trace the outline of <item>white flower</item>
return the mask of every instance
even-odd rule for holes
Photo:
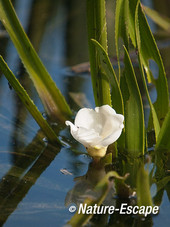
[[[79,110],[76,116],[74,124],[69,121],[65,121],[66,125],[71,127],[71,133],[74,138],[78,141],[85,146],[90,156],[95,157],[101,157],[105,156],[108,145],[112,144],[114,142],[120,137],[123,127],[124,116],[120,114],[116,114],[115,110],[108,105],[104,105],[100,107],[96,107],[95,110],[87,108],[83,108]]]

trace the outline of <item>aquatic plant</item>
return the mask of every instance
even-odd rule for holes
[[[120,164],[121,174],[126,176],[121,178],[116,172],[110,172],[98,182],[95,189],[100,189],[102,193],[98,199],[94,200],[87,198],[87,203],[92,204],[96,203],[100,204],[104,201],[110,186],[110,177],[114,177],[116,184],[116,193],[124,198],[130,195],[129,190],[124,190],[126,187],[123,181],[128,180],[132,191],[137,190],[137,201],[138,205],[148,205],[152,206],[153,200],[150,191],[150,185],[154,182],[157,186],[157,191],[161,190],[170,180],[161,166],[165,166],[166,161],[163,156],[170,151],[170,142],[169,138],[170,124],[170,115],[168,85],[163,62],[158,48],[146,18],[143,8],[156,22],[157,17],[153,11],[150,11],[142,6],[139,0],[117,0],[115,12],[115,43],[119,70],[117,74],[114,70],[108,55],[107,34],[105,4],[105,0],[87,0],[87,20],[90,66],[94,97],[96,106],[95,110],[81,109],[75,118],[75,125],[68,121],[65,123],[70,126],[72,136],[86,147],[89,154],[93,157],[103,157],[100,162],[104,165],[113,163],[113,158],[119,158],[122,154],[126,157],[125,161],[122,157]],[[32,80],[46,110],[50,119],[59,119],[63,122],[71,117],[72,113],[65,99],[43,65],[20,24],[10,0],[0,0],[0,18],[10,37],[13,42],[24,65]],[[26,92],[16,79],[1,56],[0,61],[0,68],[27,108],[37,122],[49,141],[61,143],[53,130],[29,98]],[[154,129],[155,149],[155,164],[157,171],[152,171],[150,175],[144,168],[144,156],[147,151],[147,133]],[[141,78],[143,84],[150,108],[150,115],[147,127],[144,120],[144,107],[141,93],[138,82],[137,76]],[[135,71],[130,56],[130,49],[136,51],[140,72],[138,76]],[[70,222],[75,227],[78,223],[85,224],[90,216],[83,217],[75,215]],[[157,95],[156,103],[152,103],[148,88],[149,83],[154,84]],[[151,59],[157,66],[159,71],[157,77],[153,74],[150,64]],[[124,67],[120,68],[120,56],[124,55]],[[111,149],[107,149],[109,145],[116,141]],[[126,173],[131,173],[127,179]],[[118,41],[122,39],[123,44]],[[125,127],[123,129],[123,119]],[[145,185],[145,193],[143,193]]]

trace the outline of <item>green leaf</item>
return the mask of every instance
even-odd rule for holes
[[[136,41],[135,26],[135,15],[136,7],[138,0],[130,0],[129,3],[129,12],[128,16],[129,20],[128,32],[130,36],[133,46],[136,48]]]
[[[141,36],[139,28],[138,17],[138,7],[137,5],[136,12],[135,21],[136,31],[136,35],[138,50],[138,54],[139,64],[141,72],[141,74],[145,90],[149,103],[151,110],[152,117],[153,121],[153,125],[154,125],[156,141],[157,141],[158,135],[160,130],[160,126],[157,114],[150,98],[149,92],[147,86],[145,76],[144,69],[143,65],[144,66],[143,60],[142,60],[144,56],[143,55],[140,47],[141,45]],[[148,27],[149,33],[151,36],[152,38],[152,35]],[[150,40],[154,42],[154,40],[150,38]]]
[[[136,157],[135,158],[130,155],[126,155],[124,152],[122,155],[121,153],[122,157],[121,162],[119,164],[120,168],[122,171],[122,175],[126,174],[127,172],[129,175],[129,176],[126,181],[128,185],[131,185],[129,186],[133,189],[136,188],[136,181],[138,173],[138,171],[140,167],[144,162],[144,156]]]
[[[124,115],[124,110],[123,99],[119,84],[115,73],[109,58],[108,55],[105,50],[97,41],[92,39],[92,43],[96,46],[96,49],[100,58],[101,67],[102,67],[105,73],[104,74],[105,78],[106,76],[109,81],[111,86],[111,92],[112,106],[115,110],[116,112]],[[118,142],[119,148],[123,149],[124,147],[124,134],[123,132],[120,138],[119,138],[117,142]]]
[[[133,157],[137,157],[144,154],[145,135],[144,134],[144,116],[142,100],[139,88],[137,82],[132,64],[127,50],[125,46],[124,48],[125,52],[125,57],[124,61],[125,65],[124,76],[126,80],[127,88],[129,93],[129,97],[125,97],[125,103],[124,101],[125,109],[125,146],[129,153]]]
[[[30,42],[21,25],[17,17],[13,7],[9,0],[0,0],[0,19],[9,34],[11,39],[13,42],[23,63],[31,78],[44,105],[47,111],[50,116],[56,117],[56,116],[62,120],[64,120],[66,116],[70,116],[72,114],[70,109],[61,93],[45,68],[41,61]]]
[[[53,142],[55,141],[61,144],[61,143],[52,129],[47,122],[43,117],[41,113],[40,113],[35,105],[27,93],[19,82],[14,75],[5,62],[1,56],[0,57],[0,68],[3,73],[9,82],[16,92],[27,109],[31,114],[45,134],[49,140]]]
[[[148,89],[146,82],[145,76],[144,74],[144,70],[142,66],[140,55],[139,53],[138,57],[139,61],[139,65],[140,69],[143,82],[145,90],[147,96],[151,111],[153,122],[155,132],[156,142],[160,131],[160,125],[158,119],[157,114],[155,110],[154,105],[153,105],[151,100],[150,97]]]
[[[165,189],[166,185],[170,182],[170,176],[167,176],[165,177],[159,181],[157,183],[156,181],[157,189],[157,194],[160,190]]]
[[[153,206],[152,199],[150,191],[150,188],[149,175],[148,171],[145,170],[143,165],[139,168],[138,172],[137,181],[137,202],[138,206]]]
[[[160,150],[160,153],[162,149],[168,150],[170,153],[170,140],[169,136],[170,130],[170,108],[169,110],[164,121],[159,134],[158,137],[158,138],[155,149],[158,150]]]
[[[141,67],[144,68],[144,72],[146,73],[149,84],[151,81],[156,87],[157,95],[157,99],[154,105],[160,124],[161,124],[167,112],[168,112],[169,100],[168,88],[166,76],[161,56],[160,55],[159,51],[154,38],[147,21],[145,16],[142,10],[141,5],[138,0],[138,3],[136,8],[135,21],[136,37],[138,53],[139,54]],[[158,78],[154,77],[151,71],[150,67],[149,62],[151,59],[156,63],[159,69],[159,73]],[[154,124],[155,129],[156,129],[156,125]]]
[[[115,21],[115,42],[117,57],[118,61],[119,73],[119,80],[120,78],[120,53],[119,38],[122,38],[127,49],[128,49],[128,3],[129,5],[128,0],[117,0],[116,3]]]
[[[98,41],[104,48],[107,53],[107,38],[106,19],[105,0],[86,0],[87,18],[88,43],[89,49],[90,69],[92,81],[94,97],[96,106],[100,106],[106,104],[111,105],[110,88],[109,83],[104,74],[103,70],[100,66],[99,58],[98,54],[94,45],[92,44],[91,39],[94,39]]]
[[[156,11],[147,7],[143,5],[142,6],[142,7],[147,15],[158,25],[165,30],[169,32],[170,32],[170,18],[166,17],[167,16],[162,15]]]
[[[105,75],[108,79],[111,85],[112,91],[112,105],[113,107],[116,111],[118,113],[124,114],[123,104],[123,100],[119,84],[115,73],[109,58],[108,55],[105,50],[100,44],[100,43],[93,39],[92,38],[92,42],[96,47],[97,51],[100,57],[100,61],[101,65],[105,71]]]

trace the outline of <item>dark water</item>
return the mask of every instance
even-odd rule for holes
[[[96,179],[101,177],[104,173],[102,169],[96,173],[89,166],[91,159],[84,155],[77,155],[77,151],[85,152],[84,148],[79,144],[72,140],[68,130],[57,122],[53,126],[60,129],[60,138],[66,143],[65,147],[59,148],[51,145],[46,142],[36,123],[25,109],[13,91],[9,87],[7,80],[1,74],[0,79],[0,187],[0,224],[8,227],[13,226],[63,226],[71,218],[72,214],[68,210],[67,206],[78,199],[82,200],[85,193],[95,182],[86,181],[84,176],[88,170],[89,180],[95,175]],[[33,44],[39,55],[61,91],[66,98],[73,111],[77,111],[81,106],[94,107],[94,103],[90,78],[87,65],[82,71],[76,67],[76,72],[71,71],[71,66],[88,61],[88,56],[85,21],[85,1],[72,0],[72,1],[63,0],[59,1],[49,0],[15,0],[15,6],[17,13]],[[169,198],[170,185],[167,185],[167,191],[163,191],[159,215],[145,219],[141,219],[136,217],[117,216],[107,217],[94,217],[89,226],[106,226],[108,222],[110,226],[161,226],[159,225],[168,226],[170,221],[168,214],[170,209]],[[43,107],[39,100],[38,96],[22,66],[14,47],[1,26],[0,35],[0,52],[4,57],[11,69],[25,87],[39,109],[45,115]],[[159,39],[158,45],[160,46],[162,55],[164,60],[167,74],[170,75],[169,53],[170,45],[170,35],[163,39],[160,34],[158,28],[152,24],[154,31]],[[108,1],[108,8],[109,28],[111,31],[112,21],[111,10],[113,7],[111,1]],[[110,35],[109,38],[111,49],[110,48],[111,57],[115,55],[114,47],[111,41],[114,36]],[[163,14],[167,14],[166,1],[161,1],[162,5],[161,9]],[[160,8],[156,0],[153,4],[157,10]],[[154,196],[156,188],[152,187],[152,195]],[[112,198],[112,202],[116,204],[116,200]],[[145,110],[147,116],[147,103]]]

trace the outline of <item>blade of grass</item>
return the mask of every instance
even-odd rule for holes
[[[88,0],[86,1],[87,5],[86,7],[87,9],[87,19],[88,39],[89,51],[90,67],[92,82],[95,101],[96,106],[100,106],[106,104],[111,105],[110,88],[109,83],[104,74],[103,70],[100,66],[99,57],[97,51],[96,53],[96,48],[91,41],[91,39],[95,39],[96,40],[103,46],[107,53],[107,36],[106,25],[105,4],[105,0]]]
[[[9,34],[11,39],[15,46],[22,61],[32,80],[43,103],[47,111],[50,116],[57,117],[63,120],[72,114],[70,109],[64,98],[54,82],[45,68],[41,61],[30,42],[19,21],[12,5],[9,0],[0,0],[0,19]]]
[[[125,65],[124,75],[125,77],[129,95],[128,99],[126,96],[126,102],[124,103],[125,107],[125,145],[128,152],[132,157],[137,157],[144,154],[145,135],[144,134],[144,116],[142,100],[139,88],[137,82],[133,67],[127,50],[125,46],[124,48],[125,52],[125,57],[124,61]]]
[[[47,137],[51,142],[56,142],[59,144],[61,144],[59,140],[54,132],[47,122],[43,117],[41,113],[40,113],[35,105],[27,93],[19,82],[16,78],[3,59],[1,55],[0,57],[0,68],[3,73],[20,98],[23,103],[27,109],[36,121]]]

